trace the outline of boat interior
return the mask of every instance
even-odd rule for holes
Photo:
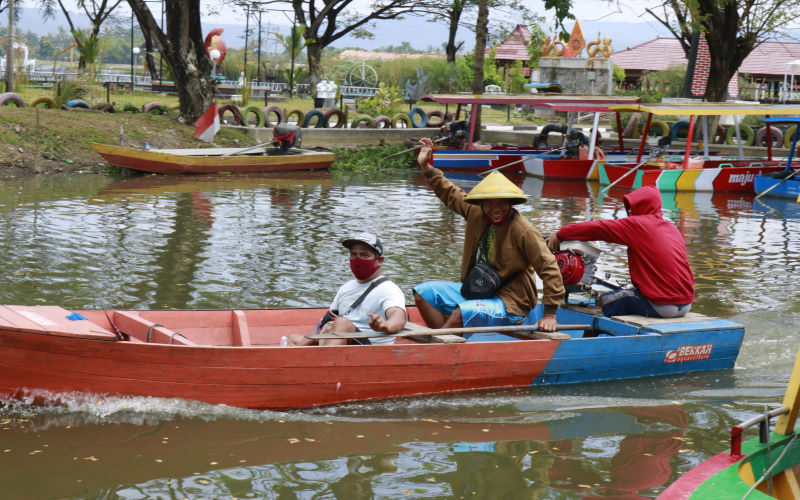
[[[318,320],[327,312],[325,308],[237,310],[158,310],[136,311],[110,310],[85,310],[73,312],[57,306],[0,306],[0,328],[34,333],[110,341],[191,346],[280,346],[282,337],[294,333],[310,334],[316,332]],[[598,307],[568,304],[559,309],[558,322],[564,325],[575,325],[575,329],[562,329],[555,338],[570,339],[671,334],[690,331],[728,329],[738,324],[690,312],[685,318],[666,319],[637,316],[602,317]],[[468,340],[462,335],[412,334],[416,330],[421,332],[427,329],[416,307],[408,306],[409,321],[403,333],[408,336],[398,337],[396,343],[460,343]],[[468,336],[470,342],[503,341],[537,338],[532,332],[484,332]],[[530,323],[535,323],[537,310],[533,310]]]

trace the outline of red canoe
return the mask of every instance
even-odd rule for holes
[[[466,342],[463,337],[447,336],[399,337],[394,345],[307,347],[281,347],[280,338],[291,333],[311,332],[325,309],[134,311],[103,310],[71,312],[56,306],[0,306],[0,396],[48,399],[57,393],[78,392],[189,399],[238,407],[284,409],[372,399],[467,390],[561,384],[733,368],[745,332],[742,324],[692,313],[684,320],[667,322],[637,317],[595,318],[595,311],[559,308],[558,321],[563,324],[581,324],[586,329],[567,332],[566,339],[522,340],[494,333],[475,335]],[[411,321],[421,321],[415,308],[408,308]]]

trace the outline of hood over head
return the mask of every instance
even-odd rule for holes
[[[635,190],[624,196],[624,204],[630,215],[662,215],[662,204],[660,192],[655,186],[646,186]]]

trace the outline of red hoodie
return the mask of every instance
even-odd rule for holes
[[[694,279],[688,260],[684,240],[678,229],[670,222],[662,218],[660,192],[653,186],[645,186],[624,196],[624,202],[630,216],[617,220],[595,221],[572,224],[563,227],[555,234],[560,241],[571,240],[593,241],[597,240],[627,245],[629,271],[632,282],[648,300],[656,304],[669,304],[678,305],[692,303],[694,296]]]

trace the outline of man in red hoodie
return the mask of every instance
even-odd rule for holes
[[[607,293],[601,296],[603,314],[609,316],[634,314],[646,316],[671,318],[685,316],[689,310],[694,297],[694,279],[688,260],[683,236],[673,224],[662,217],[660,192],[653,186],[645,186],[624,196],[624,204],[629,217],[616,220],[581,222],[565,226],[546,240],[549,248],[556,253],[562,240],[598,241],[627,245],[629,274],[634,287]]]

